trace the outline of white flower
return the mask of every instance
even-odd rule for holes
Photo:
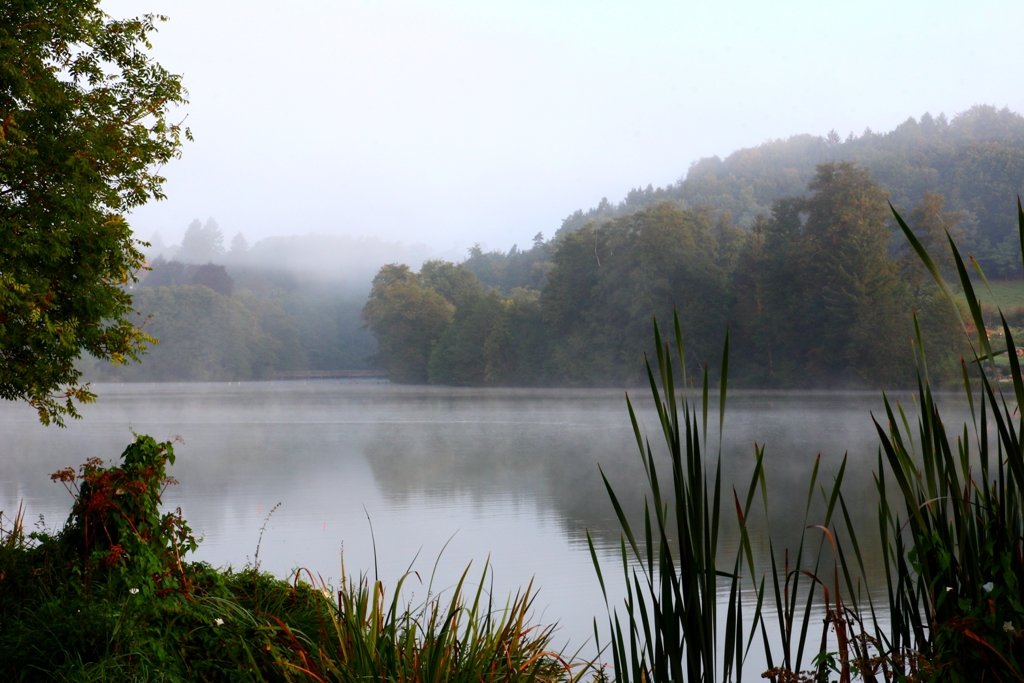
[[[134,587],[129,589],[129,593],[133,595],[137,594],[141,591],[140,590],[139,588]]]
[[[982,585],[983,590],[987,593],[993,592],[994,586],[993,582],[990,581]]]
[[[1009,621],[1005,621],[1002,628],[1003,628],[1004,632],[1009,633],[1014,633],[1015,631],[1013,624]]]
[[[224,624],[224,620],[223,619],[218,617],[214,621],[214,625],[219,627],[220,626]]]

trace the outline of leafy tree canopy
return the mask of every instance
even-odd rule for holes
[[[169,118],[187,98],[179,77],[162,68],[148,53],[158,15],[116,20],[103,13],[96,0],[8,0],[0,5],[0,398],[27,401],[37,409],[44,424],[77,415],[75,404],[95,398],[75,365],[83,352],[114,363],[134,359],[149,338],[130,322],[131,300],[127,288],[144,261],[125,218],[126,211],[162,196],[160,166],[176,156],[188,131]]]
[[[380,360],[393,381],[408,383],[425,383],[427,379],[428,363],[433,345],[451,322],[455,311],[455,306],[424,282],[421,274],[413,273],[406,265],[390,264],[382,267],[374,279],[370,295],[362,313],[368,327],[378,340]],[[428,268],[428,272],[436,275],[450,270],[439,262]]]

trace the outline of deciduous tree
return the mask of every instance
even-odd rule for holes
[[[118,363],[136,357],[148,338],[131,321],[131,298],[127,288],[144,262],[125,217],[127,211],[163,194],[160,167],[178,154],[182,140],[189,132],[171,119],[186,95],[179,78],[155,62],[147,52],[156,23],[164,18],[151,15],[117,21],[104,13],[96,0],[9,0],[0,4],[0,399],[29,401],[44,423],[77,415],[76,403],[94,399],[75,364],[83,352]]]
[[[369,299],[363,309],[363,316],[378,341],[379,358],[393,381],[405,383],[426,383],[428,376],[428,363],[434,343],[452,321],[456,308],[441,295],[421,283],[419,276],[403,265],[384,265],[374,279]]]

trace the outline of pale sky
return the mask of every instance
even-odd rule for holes
[[[154,55],[169,69],[182,75],[192,101],[184,113],[195,138],[165,170],[168,199],[136,210],[130,221],[144,240],[159,232],[166,243],[177,243],[191,219],[214,217],[228,240],[241,231],[251,243],[271,235],[334,233],[418,244],[463,255],[475,242],[490,250],[529,245],[538,231],[550,237],[569,213],[595,206],[602,197],[619,202],[632,187],[672,185],[697,160],[793,135],[885,131],[926,112],[952,117],[978,103],[1024,112],[1021,69],[1024,64],[1024,3],[1017,0],[760,1],[564,0],[313,0],[226,2],[215,0],[103,0],[106,10],[117,17],[151,10],[171,17],[154,38]]]

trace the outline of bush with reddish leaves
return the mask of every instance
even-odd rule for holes
[[[87,585],[97,572],[104,572],[106,580],[123,583],[141,591],[158,595],[189,590],[189,581],[182,563],[182,556],[197,549],[198,543],[179,509],[164,513],[160,511],[162,493],[168,485],[176,483],[166,472],[167,466],[175,461],[171,442],[159,443],[151,437],[142,435],[127,447],[118,466],[106,466],[99,458],[90,458],[76,472],[70,467],[54,472],[50,479],[63,483],[75,499],[67,524],[61,535],[65,545],[75,549],[81,559],[81,569]]]

